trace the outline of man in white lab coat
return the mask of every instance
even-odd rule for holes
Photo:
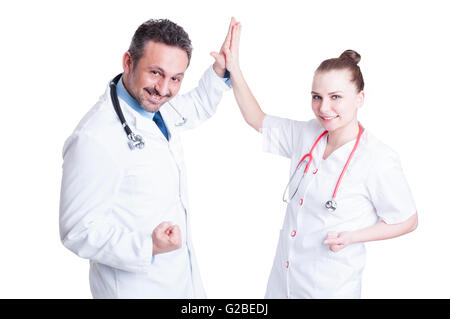
[[[129,149],[129,141],[112,103],[111,90],[108,86],[103,96],[85,116],[65,143],[63,150],[63,171],[60,204],[60,234],[63,245],[79,256],[90,260],[90,288],[94,298],[205,298],[191,239],[190,224],[186,187],[185,168],[179,130],[195,127],[213,115],[224,91],[229,89],[226,79],[223,46],[220,52],[211,54],[215,59],[214,65],[206,70],[197,88],[184,95],[177,95],[191,56],[192,48],[188,35],[181,27],[168,20],[148,20],[137,29],[129,49],[123,56],[123,73],[116,86],[118,100],[126,122],[135,135],[140,135],[145,143],[143,148]],[[230,32],[225,41],[229,41]]]

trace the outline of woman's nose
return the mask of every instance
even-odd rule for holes
[[[325,99],[324,98],[321,102],[319,109],[322,114],[326,114],[330,111],[331,107],[330,108],[331,104],[331,103]]]

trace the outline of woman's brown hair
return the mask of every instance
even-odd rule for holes
[[[352,75],[352,81],[354,82],[358,92],[362,91],[364,88],[364,82],[362,74],[360,68],[358,64],[361,59],[360,54],[353,50],[346,50],[337,58],[333,58],[325,60],[320,64],[316,71],[317,72],[329,71],[334,70],[341,70],[346,69],[350,71]]]

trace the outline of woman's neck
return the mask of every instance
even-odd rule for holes
[[[324,158],[328,157],[333,151],[337,149],[343,145],[356,138],[357,138],[359,131],[359,126],[357,121],[354,121],[345,126],[328,133],[327,144],[326,150],[324,156]]]

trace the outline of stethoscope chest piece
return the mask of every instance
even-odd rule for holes
[[[326,209],[327,208],[329,212],[334,212],[336,210],[337,206],[337,202],[333,199],[330,199],[332,200],[328,200],[325,204]]]
[[[131,150],[133,150],[137,148],[139,149],[143,149],[145,145],[145,143],[142,137],[142,136],[132,133],[127,137],[129,138],[128,145]]]

